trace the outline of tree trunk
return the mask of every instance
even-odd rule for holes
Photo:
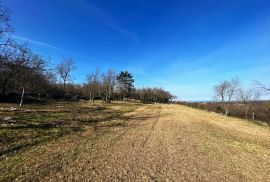
[[[109,88],[108,97],[109,103],[111,100],[111,89]]]
[[[252,120],[255,120],[255,111],[253,106],[252,109]]]
[[[65,79],[63,85],[64,93],[66,96],[66,83]]]
[[[94,94],[91,94],[92,98],[92,103],[96,104],[95,103],[95,97],[96,93],[94,91]]]
[[[19,107],[21,108],[23,104],[24,94],[25,92],[23,84],[22,83],[22,87],[21,85],[22,89],[21,98]]]
[[[229,111],[229,104],[227,104],[226,109],[225,116],[227,116]]]
[[[126,95],[124,90],[123,101],[125,101],[125,97]]]
[[[89,98],[90,103],[92,100],[92,93],[90,91]]]
[[[248,118],[249,106],[247,106],[245,112],[245,116],[247,120]]]
[[[226,105],[224,101],[222,101],[223,112],[225,111],[226,112]],[[225,114],[225,113],[224,113],[224,114]]]

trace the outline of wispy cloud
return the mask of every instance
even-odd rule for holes
[[[75,2],[74,5],[78,10],[85,15],[95,20],[112,29],[128,37],[129,37],[138,43],[139,42],[138,35],[135,33],[119,25],[111,15],[99,7],[92,3],[85,0],[80,0]]]
[[[58,50],[64,51],[64,50],[60,48],[50,44],[43,42],[35,40],[34,40],[24,37],[16,35],[11,35],[11,36],[13,39],[22,41],[37,45],[53,49]]]

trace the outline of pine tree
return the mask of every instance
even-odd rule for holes
[[[123,99],[124,101],[124,99],[129,97],[131,93],[131,92],[134,87],[133,83],[134,83],[133,75],[127,71],[121,71],[117,77],[118,84],[118,88],[121,95]]]

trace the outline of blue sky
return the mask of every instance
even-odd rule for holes
[[[80,83],[84,81],[86,75],[98,68],[101,72],[111,68],[117,71],[127,70],[133,73],[137,87],[154,86],[160,86],[172,92],[181,100],[211,100],[213,95],[213,86],[222,80],[238,77],[246,87],[254,80],[258,80],[266,84],[270,85],[269,73],[270,69],[270,0],[169,0],[73,0],[48,0],[44,1],[30,0],[4,0],[4,2],[12,11],[12,24],[16,31],[12,36],[19,41],[27,41],[34,50],[51,59],[50,67],[55,65],[64,58],[71,57],[76,61],[76,69],[73,74],[74,81]]]

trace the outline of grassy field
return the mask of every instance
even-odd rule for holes
[[[121,103],[117,103],[109,104],[101,102],[94,104],[90,104],[87,102],[57,102],[53,103],[39,105],[35,104],[31,105],[26,105],[23,109],[19,109],[12,111],[10,108],[17,106],[13,104],[0,104],[1,108],[0,113],[0,118],[7,118],[7,121],[2,121],[0,131],[0,152],[1,158],[0,169],[1,173],[0,180],[13,179],[24,171],[23,165],[25,161],[30,162],[29,158],[25,158],[24,153],[33,152],[33,156],[37,156],[41,154],[52,146],[60,141],[68,141],[70,137],[79,137],[83,134],[89,134],[93,140],[98,136],[108,132],[111,127],[124,126],[126,121],[129,119],[125,114],[133,111],[141,105],[139,104],[131,103],[127,103],[124,105]],[[76,157],[76,153],[68,155],[68,158]],[[44,173],[46,173],[47,168],[44,168]]]
[[[178,105],[154,104],[150,105],[126,102],[116,102],[109,104],[101,101],[94,105],[87,102],[56,102],[39,105],[27,105],[22,109],[10,109],[16,105],[8,104],[0,104],[0,117],[2,118],[0,130],[0,181],[63,181],[194,181],[270,181],[270,129],[266,126],[261,126],[244,120],[231,117],[226,117],[213,113]]]

